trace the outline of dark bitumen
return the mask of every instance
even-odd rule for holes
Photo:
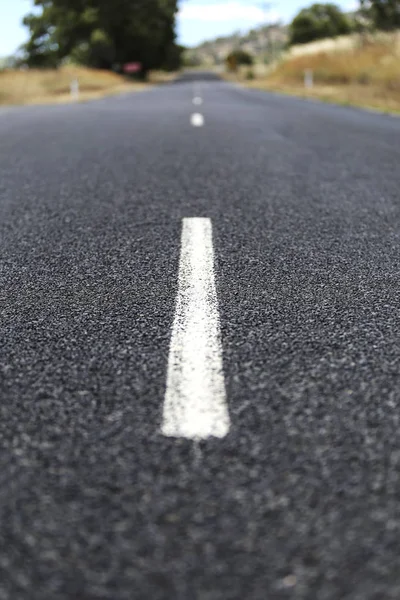
[[[149,91],[77,105],[0,110],[0,334],[0,600],[187,600],[377,600],[400,599],[400,120],[392,117],[241,89],[202,74]],[[195,442],[165,438],[159,435],[171,329],[176,301],[181,218],[196,216],[212,218],[226,383],[232,428],[226,439]],[[201,89],[205,127],[197,130],[190,125],[194,78]]]

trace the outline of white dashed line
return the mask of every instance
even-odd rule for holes
[[[193,103],[194,105],[198,105],[198,106],[203,104],[203,99],[201,97],[197,96],[193,98]]]
[[[193,85],[193,97],[201,97],[201,87],[199,82],[194,82]]]
[[[212,437],[222,438],[227,435],[230,425],[224,380],[217,295],[216,296],[211,220],[204,218],[188,218],[183,220],[179,274],[179,287],[169,355],[167,382],[161,431],[163,435],[171,437],[182,437],[197,440]]]
[[[204,126],[204,118],[202,114],[198,113],[195,113],[191,115],[191,125],[194,127],[200,127]]]

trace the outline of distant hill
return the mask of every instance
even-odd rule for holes
[[[185,53],[186,63],[190,66],[215,66],[222,65],[230,52],[235,49],[241,49],[253,55],[257,63],[263,63],[267,64],[273,62],[287,49],[289,38],[289,26],[280,23],[276,23],[252,29],[246,33],[237,32],[229,36],[221,37],[204,42],[196,47],[187,49]],[[363,22],[365,24],[365,18],[360,16],[359,11],[355,11],[345,13],[350,21],[354,24]]]
[[[0,69],[13,68],[15,65],[16,60],[15,57],[9,56],[7,57],[0,57]]]
[[[246,33],[242,33],[238,32],[226,37],[220,37],[213,40],[207,41],[194,48],[187,49],[186,54],[186,61],[188,65],[196,66],[205,65],[221,65],[232,50],[240,48],[253,55],[258,62],[270,62],[276,58],[285,48],[288,40],[288,27],[280,24],[274,24],[253,29]]]

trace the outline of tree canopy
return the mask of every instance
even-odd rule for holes
[[[324,38],[334,37],[350,33],[351,26],[347,18],[339,8],[333,4],[315,4],[306,9],[301,10],[291,23],[289,33],[290,37],[289,44],[301,44]]]
[[[361,0],[361,8],[362,12],[371,22],[375,28],[383,30],[392,30],[400,28],[400,0]]]
[[[35,67],[56,67],[66,58],[91,67],[109,69],[118,67],[127,62],[137,61],[142,63],[144,73],[153,68],[176,68],[179,64],[181,48],[175,42],[175,17],[178,9],[176,0],[35,0],[35,6],[41,9],[39,13],[26,16],[23,23],[30,29],[30,38],[25,47],[27,65]]]
[[[251,66],[254,62],[253,56],[244,50],[239,48],[231,51],[227,57],[226,61],[230,70],[236,70],[237,67],[241,65],[246,65]]]

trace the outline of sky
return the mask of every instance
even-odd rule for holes
[[[262,24],[279,19],[288,23],[300,9],[313,3],[313,0],[282,0],[274,2],[269,10],[261,9],[262,0],[208,0],[181,0],[177,23],[177,29],[179,42],[187,46],[194,46],[202,41],[216,37],[230,34],[236,31],[245,31]],[[32,0],[0,0],[0,56],[6,56],[11,54],[27,39],[27,31],[21,24],[22,17],[30,11],[33,4]],[[352,10],[356,4],[356,0],[338,0],[337,2],[343,9]]]

